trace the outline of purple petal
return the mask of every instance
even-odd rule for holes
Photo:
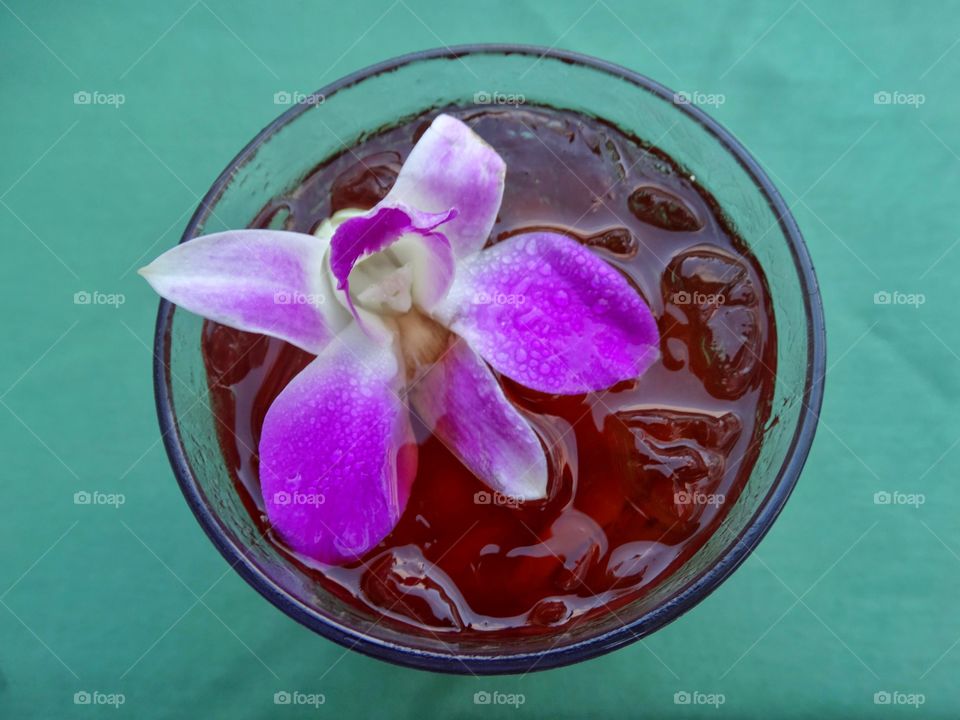
[[[498,371],[531,389],[554,394],[576,394],[605,388],[643,373],[657,357],[659,339],[655,320],[641,296],[615,269],[576,241],[555,233],[530,233],[512,237],[459,263],[456,281],[444,301],[434,310],[434,316],[468,341],[474,349]]]
[[[524,500],[539,499],[546,496],[547,482],[547,466],[545,452],[536,434],[526,420],[506,398],[498,382],[486,365],[468,345],[459,338],[454,338],[446,352],[412,388],[409,396],[412,406],[424,422],[470,470],[494,490],[514,499]]]
[[[458,258],[469,256],[483,247],[493,227],[502,200],[506,168],[504,162],[497,152],[464,123],[448,115],[440,114],[432,123],[410,153],[384,203],[399,202],[424,211],[439,212],[455,207],[459,214],[442,228]]]
[[[189,311],[237,329],[266,334],[285,340],[311,353],[319,353],[334,335],[350,321],[349,316],[334,299],[332,285],[322,267],[328,244],[310,235],[290,232],[263,230],[238,230],[197,237],[166,252],[140,272],[160,295]]]
[[[360,557],[392,531],[404,510],[416,467],[416,451],[408,411],[397,395],[404,378],[392,350],[370,342],[356,325],[340,335],[280,393],[267,412],[260,441],[260,479],[268,517],[279,534],[293,550],[325,563],[344,563]]]

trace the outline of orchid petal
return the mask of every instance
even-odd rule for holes
[[[381,317],[361,307],[356,307],[346,292],[334,292],[333,296],[346,312],[352,314],[368,337],[383,345],[388,345],[392,343],[394,337],[393,332],[387,325]],[[347,220],[368,215],[366,211],[355,209],[342,209],[322,221],[314,231],[314,235],[322,241],[329,244],[332,240],[337,228]],[[330,266],[330,253],[327,253],[324,271],[332,288],[337,283]]]
[[[433,365],[411,390],[409,398],[414,409],[424,422],[475,475],[496,491],[516,500],[542,499],[546,496],[548,472],[544,449],[530,425],[505,396],[499,384],[487,366],[467,344],[458,338],[454,338],[451,345],[439,361]]]
[[[494,369],[530,388],[546,393],[574,394],[603,389],[640,375],[657,359],[659,339],[656,323],[643,298],[614,268],[574,240],[556,233],[538,232],[514,236],[459,263],[456,280],[445,300],[435,308],[434,317],[463,337]]]
[[[459,213],[441,229],[450,242],[457,257],[462,258],[473,254],[484,246],[496,220],[503,196],[506,170],[505,163],[495,150],[462,121],[445,114],[437,116],[410,153],[384,203],[399,202],[425,211],[438,212],[454,207]]]
[[[369,340],[357,326],[350,327],[288,384],[269,408],[264,421],[260,444],[260,478],[267,514],[276,531],[293,550],[325,563],[340,563],[358,559],[392,530],[403,512],[416,468],[416,451],[407,409],[396,395],[405,379],[393,351]]]
[[[164,253],[140,272],[160,295],[189,311],[237,329],[265,334],[285,340],[311,353],[319,353],[334,335],[350,321],[349,315],[333,300],[333,288],[323,268],[328,244],[310,235],[273,230],[238,230],[205,235],[181,244]]]

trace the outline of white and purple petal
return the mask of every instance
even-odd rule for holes
[[[416,451],[407,408],[397,395],[405,378],[393,351],[369,340],[355,325],[336,338],[321,355],[292,380],[271,405],[265,418],[259,448],[261,485],[267,514],[275,530],[293,550],[325,563],[342,563],[357,559],[382,540],[395,526],[405,507],[416,468]]]
[[[658,356],[659,337],[656,323],[644,299],[613,267],[573,239],[555,233],[539,232],[514,236],[459,263],[456,279],[447,297],[435,308],[434,317],[463,337],[493,368],[528,388],[551,394],[576,394],[607,388],[619,382],[639,377]]]
[[[328,243],[311,235],[274,230],[237,230],[201,236],[172,248],[140,271],[158,294],[189,311],[237,329],[269,335],[285,340],[315,355],[350,321],[350,317],[334,299],[332,286],[323,265]]]
[[[456,216],[456,211],[451,209],[441,213],[425,213],[400,205],[389,206],[382,203],[371,211],[329,225],[335,228],[332,234],[329,266],[333,281],[342,292],[341,301],[364,327],[364,319],[355,306],[366,297],[366,309],[379,313],[393,314],[406,312],[414,300],[427,310],[444,296],[452,283],[454,274],[454,257],[448,239],[434,229]]]
[[[422,309],[428,311],[445,297],[454,280],[456,263],[451,246],[445,235],[437,233],[424,234],[407,234],[391,247],[391,251],[401,266],[410,268],[412,300]]]
[[[458,215],[443,226],[442,231],[450,242],[457,257],[462,258],[473,254],[483,247],[494,225],[503,196],[506,168],[504,161],[493,148],[463,122],[448,115],[437,116],[410,153],[383,204],[400,203],[425,211],[439,213],[455,207]]]
[[[546,497],[548,476],[546,455],[539,439],[528,422],[506,398],[500,385],[487,366],[465,342],[454,336],[444,354],[410,390],[409,399],[412,407],[430,430],[478,477],[494,490],[516,500],[534,500]]]
[[[396,242],[402,236],[412,232],[423,235],[432,233],[434,229],[456,216],[457,211],[448,207],[436,212],[426,212],[398,203],[391,203],[385,200],[365,214],[344,220],[336,228],[331,240],[330,267],[340,289],[346,289],[349,276],[354,266],[361,258],[380,251]]]

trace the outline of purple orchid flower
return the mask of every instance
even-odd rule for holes
[[[545,393],[569,395],[601,390],[641,375],[657,357],[659,340],[655,321],[643,299],[621,274],[574,239],[548,232],[522,233],[484,249],[502,201],[506,168],[501,156],[461,121],[440,114],[412,150],[389,194],[370,211],[342,210],[322,223],[315,235],[265,230],[238,230],[202,236],[169,250],[141,272],[160,295],[188,310],[234,328],[279,337],[317,356],[276,398],[265,417],[259,448],[262,491],[270,522],[293,550],[324,563],[344,563],[361,557],[393,530],[404,510],[418,463],[410,410],[489,488],[524,502],[547,497],[548,459],[537,433],[507,398],[491,369],[527,387]]]

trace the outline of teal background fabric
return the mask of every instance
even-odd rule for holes
[[[956,321],[960,177],[960,5],[944,1],[685,1],[381,0],[345,3],[176,0],[164,3],[0,0],[0,214],[3,350],[0,356],[0,436],[4,509],[0,530],[0,718],[134,717],[512,717],[956,717],[960,710],[960,527],[958,521],[960,326]],[[702,604],[649,639],[590,662],[523,677],[452,677],[407,670],[344,651],[280,614],[231,571],[197,525],[180,494],[159,439],[150,377],[152,329],[158,301],[134,269],[176,242],[200,196],[238,150],[283,109],[272,102],[275,92],[308,92],[363,66],[409,51],[472,42],[519,42],[576,50],[625,65],[679,90],[723,97],[705,107],[758,157],[793,208],[818,270],[826,309],[830,365],[822,422],[805,471],[781,518],[745,565]],[[324,694],[321,707],[274,705],[274,693]],[[521,707],[474,704],[480,691],[523,695]],[[123,504],[75,504],[75,493],[123,494]],[[79,691],[98,703],[122,693],[122,707],[74,704]],[[889,305],[874,302],[881,292],[899,293]],[[75,303],[75,293],[90,293],[90,304]]]

